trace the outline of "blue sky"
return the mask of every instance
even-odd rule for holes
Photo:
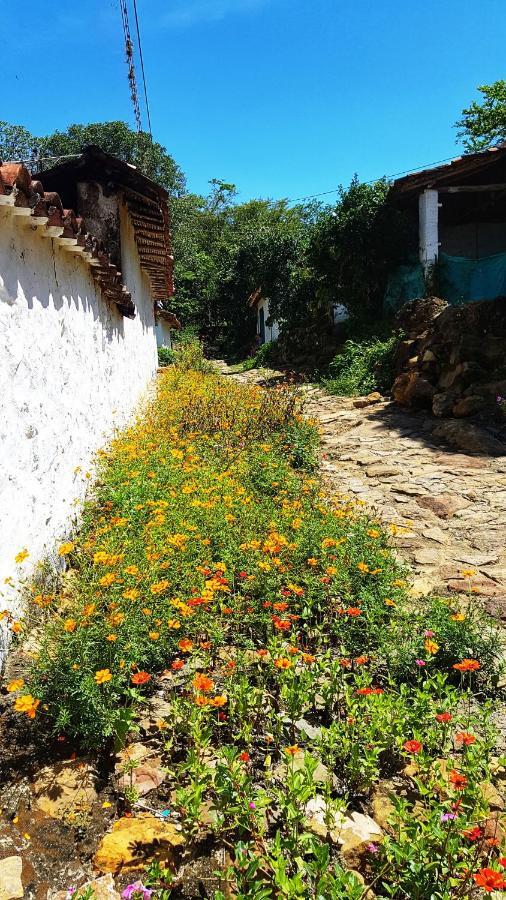
[[[204,192],[211,177],[236,182],[242,199],[258,196],[297,198],[347,184],[355,171],[364,180],[398,172],[458,154],[453,124],[463,107],[476,96],[475,86],[505,77],[506,4],[501,0],[272,0],[137,0],[141,27],[154,137],[165,145],[186,172],[189,189]],[[1,118],[42,134],[75,122],[132,119],[124,60],[118,0],[87,0],[82,4],[53,0],[27,0],[20,13],[19,3],[3,0],[3,37],[0,63],[2,90]]]

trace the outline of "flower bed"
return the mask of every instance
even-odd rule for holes
[[[470,897],[506,886],[499,847],[504,826],[491,798],[494,738],[488,702],[477,703],[494,684],[495,636],[470,595],[464,609],[439,598],[417,604],[409,595],[407,576],[393,557],[385,531],[345,498],[326,498],[314,473],[316,432],[302,417],[295,393],[244,387],[211,373],[175,367],[160,375],[157,395],[145,415],[103,454],[100,476],[77,537],[60,548],[71,569],[58,596],[38,592],[33,599],[44,620],[42,644],[26,687],[20,680],[11,687],[16,709],[89,747],[128,741],[154,690],[163,691],[166,708],[157,725],[157,740],[165,746],[174,810],[190,847],[203,839],[230,851],[226,883],[234,897],[435,898]],[[154,866],[145,877],[161,898],[169,874]],[[362,832],[372,812],[382,820],[370,840]],[[345,837],[360,822],[362,839]],[[134,808],[138,797],[134,787],[125,796]],[[215,900],[228,895],[217,889]]]

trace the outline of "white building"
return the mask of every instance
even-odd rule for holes
[[[17,606],[19,579],[29,576],[36,562],[54,551],[55,543],[68,535],[79,502],[84,495],[97,450],[107,442],[115,428],[127,423],[157,368],[156,304],[172,295],[172,262],[166,192],[126,164],[93,149],[34,180],[22,164],[0,165],[0,493],[0,611]],[[15,564],[15,555],[26,549],[29,554],[21,564]]]

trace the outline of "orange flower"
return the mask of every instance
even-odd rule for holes
[[[146,683],[150,681],[152,676],[148,673],[144,671],[140,671],[131,675],[131,682],[136,685],[141,685]]]
[[[480,663],[474,659],[464,658],[462,661],[453,665],[453,668],[459,671],[464,672],[478,671],[481,667]]]
[[[369,661],[369,657],[365,656],[360,656],[354,659],[354,661],[356,665],[360,666],[365,664]]]
[[[210,641],[201,641],[199,644],[200,649],[206,650],[206,651],[210,650],[212,645]]]
[[[219,708],[227,704],[227,697],[224,695],[216,695],[212,700],[212,705],[217,708]]]
[[[361,609],[354,607],[350,607],[345,610],[345,614],[349,615],[351,617],[357,617],[361,615]]]
[[[292,662],[288,658],[284,657],[280,657],[275,660],[274,664],[277,668],[282,670],[286,670],[292,667]]]
[[[455,789],[459,790],[463,790],[467,785],[467,778],[457,771],[452,769],[449,774],[449,779],[450,783],[454,785]]]
[[[193,647],[193,643],[191,640],[187,639],[183,639],[178,642],[178,646],[181,651],[187,653],[191,651]]]
[[[14,707],[16,711],[25,713],[29,718],[34,719],[37,708],[40,704],[40,700],[34,698],[29,694],[18,698],[15,700]]]
[[[427,653],[431,654],[435,654],[439,651],[439,646],[435,641],[428,639],[424,642],[424,646]]]
[[[357,567],[360,572],[365,573],[369,572],[369,568],[368,565],[363,562],[357,563]]]
[[[108,668],[100,670],[98,670],[95,674],[94,678],[95,682],[99,685],[104,684],[112,680],[112,674]]]
[[[68,633],[71,633],[75,631],[77,627],[77,621],[73,619],[68,619],[64,621],[63,630]]]
[[[163,580],[150,586],[151,593],[155,595],[163,593],[169,585],[169,580]]]
[[[316,657],[314,655],[307,653],[303,653],[302,652],[301,657],[304,663],[308,664],[312,664],[316,661]]]
[[[92,615],[96,610],[96,605],[95,603],[91,603],[84,606],[83,611],[83,616],[87,617],[88,616]]]
[[[171,666],[172,670],[177,671],[183,668],[185,664],[183,660],[177,659],[172,662]]]
[[[300,750],[299,745],[295,744],[284,748],[284,752],[289,755],[292,756],[296,755],[299,751]]]
[[[473,734],[465,732],[457,733],[455,737],[456,742],[461,744],[465,746],[470,746],[476,742],[476,738]]]
[[[113,633],[107,635],[106,640],[111,643],[116,641],[117,639],[117,635]]]
[[[194,703],[199,707],[203,707],[211,705],[213,701],[208,698],[202,694],[196,694],[194,698]]]
[[[472,875],[477,886],[481,887],[487,893],[491,893],[495,891],[503,891],[506,887],[506,881],[501,873],[490,868],[484,868]]]
[[[158,640],[158,639],[160,636],[160,632],[156,631],[150,631],[148,634],[149,638],[154,641]]]
[[[22,632],[23,628],[21,622],[16,621],[12,623],[11,629],[14,634],[18,634]]]
[[[201,673],[197,673],[193,680],[193,685],[196,690],[203,693],[207,693],[211,691],[214,685],[213,679],[212,678]]]
[[[422,748],[422,743],[416,740],[407,740],[403,745],[404,750],[409,753],[415,754],[420,752]]]

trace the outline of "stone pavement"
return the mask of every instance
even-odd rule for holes
[[[391,529],[393,543],[402,558],[410,564],[414,573],[413,592],[421,595],[432,591],[468,593],[470,576],[461,574],[473,570],[471,584],[476,594],[481,596],[489,613],[506,623],[506,457],[463,453],[454,450],[433,434],[433,429],[441,426],[441,420],[422,412],[405,411],[378,395],[371,395],[374,400],[333,397],[311,384],[301,388],[305,396],[305,413],[318,423],[322,440],[321,467],[326,484],[332,491],[351,496],[361,501]],[[233,376],[244,382],[265,381],[266,374],[253,371]]]

